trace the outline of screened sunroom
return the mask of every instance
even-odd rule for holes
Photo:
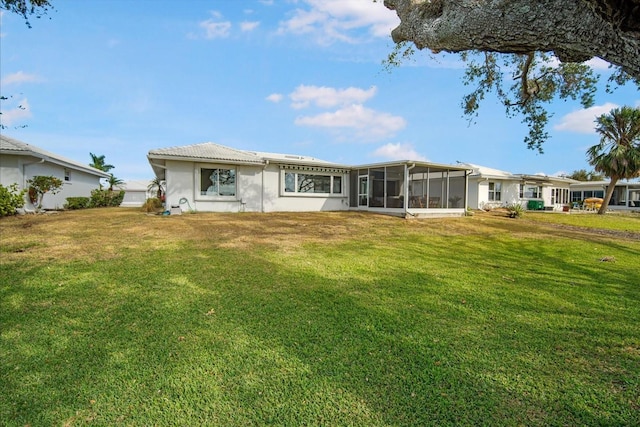
[[[467,176],[469,172],[466,168],[419,162],[398,162],[360,166],[351,170],[350,179],[350,208],[356,210],[365,210],[407,217],[440,216],[460,216],[465,214],[467,196]]]

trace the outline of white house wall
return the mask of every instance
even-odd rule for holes
[[[66,198],[71,197],[90,197],[91,191],[99,187],[99,177],[94,175],[83,172],[73,169],[69,169],[70,173],[70,181],[65,181],[65,168],[59,165],[47,162],[41,163],[36,159],[30,157],[22,156],[4,155],[0,157],[0,183],[5,186],[17,183],[20,189],[24,189],[28,188],[27,181],[35,176],[53,176],[63,181],[63,185],[57,194],[46,193],[43,198],[43,208],[49,210],[58,209],[62,209],[66,203]]]
[[[473,209],[482,209],[486,207],[498,208],[520,202],[519,195],[519,186],[518,182],[498,180],[484,180],[486,179],[479,180],[470,180],[469,187],[469,194],[468,205]],[[501,192],[501,199],[498,201],[489,201],[489,182],[501,183],[502,187]]]
[[[341,196],[334,195],[330,196],[320,195],[284,195],[281,189],[281,170],[279,165],[269,165],[265,170],[265,183],[264,212],[275,212],[279,211],[292,212],[321,211],[327,211],[348,210],[348,175],[344,174],[342,178],[343,192]]]
[[[19,188],[23,188],[23,182],[21,170],[21,167],[18,160],[20,158],[17,156],[2,155],[0,158],[0,182],[3,186],[7,187],[15,183],[19,185]]]
[[[283,195],[281,191],[281,170],[279,165],[241,165],[207,164],[208,167],[223,167],[236,168],[236,197],[232,200],[227,199],[215,200],[207,200],[199,195],[199,189],[196,180],[196,170],[205,164],[195,162],[175,161],[167,160],[166,165],[166,199],[167,207],[179,206],[184,210],[191,209],[202,212],[270,212],[285,211],[296,212],[311,211],[348,210],[348,182],[347,175],[343,176],[343,192],[342,196]],[[179,202],[186,199],[187,203]]]

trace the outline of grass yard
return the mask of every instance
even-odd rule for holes
[[[198,214],[164,217],[123,209],[98,209],[0,219],[0,424],[10,426],[154,425],[419,426],[475,425],[640,426],[640,219],[607,216],[545,214],[514,220],[492,214],[453,219],[409,220],[355,213],[266,214]]]

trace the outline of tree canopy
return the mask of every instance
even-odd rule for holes
[[[31,27],[28,17],[33,16],[40,18],[48,13],[48,11],[53,8],[49,0],[0,0],[0,9],[7,10],[7,11],[21,15],[25,20],[26,26]]]
[[[90,158],[91,156],[92,161],[89,165],[89,166],[102,171],[107,172],[116,167],[110,164],[106,164],[105,157],[105,155],[96,155],[92,153],[90,153]]]
[[[600,142],[587,150],[588,161],[597,170],[611,179],[602,205],[598,213],[603,214],[606,210],[617,182],[622,179],[631,179],[640,176],[640,108],[623,107],[614,109],[610,113],[599,116],[596,120],[596,130],[601,136]]]
[[[546,105],[555,98],[578,100],[585,109],[592,106],[599,77],[583,62],[593,57],[599,57],[614,65],[610,83],[620,85],[632,80],[640,86],[640,0],[384,0],[385,6],[397,12],[402,23],[391,32],[397,48],[390,54],[387,64],[396,65],[414,52],[411,43],[419,49],[427,48],[434,52],[447,51],[461,54],[463,59],[468,63],[463,83],[473,89],[462,99],[463,112],[471,119],[477,115],[482,101],[488,93],[494,93],[505,108],[508,117],[520,116],[530,131],[524,140],[528,148],[542,152],[543,143],[549,137],[546,128],[550,117]]]
[[[566,177],[574,180],[586,182],[587,181],[601,181],[604,177],[603,175],[594,171],[588,171],[585,169],[579,169],[581,170],[576,170]]]

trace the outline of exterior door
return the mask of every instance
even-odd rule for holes
[[[368,207],[368,197],[369,177],[365,175],[366,176],[359,176],[358,195],[358,206],[363,207]]]

